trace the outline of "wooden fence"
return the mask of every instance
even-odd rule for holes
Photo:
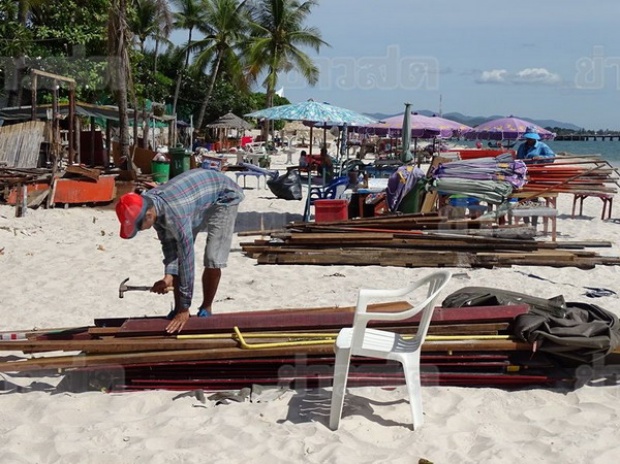
[[[8,126],[0,127],[0,164],[7,167],[26,168],[36,168],[39,156],[41,144],[44,140],[46,122],[38,121],[30,121]]]

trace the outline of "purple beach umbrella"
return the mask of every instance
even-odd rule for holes
[[[553,139],[556,134],[545,129],[531,122],[511,116],[506,118],[500,118],[483,123],[464,133],[464,137],[469,140],[474,140],[478,139],[487,140],[516,140],[522,137],[525,132],[534,130],[542,139],[547,140]]]

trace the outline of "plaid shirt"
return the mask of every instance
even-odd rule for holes
[[[164,256],[165,273],[179,276],[180,303],[182,308],[189,308],[192,301],[195,272],[194,242],[197,233],[206,230],[208,218],[205,214],[212,205],[238,205],[244,198],[242,190],[233,180],[219,172],[200,168],[188,171],[175,177],[166,183],[143,194],[152,200],[156,211],[157,217],[154,227],[161,242]]]

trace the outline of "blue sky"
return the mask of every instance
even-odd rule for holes
[[[284,87],[284,96],[294,102],[311,98],[363,112],[393,114],[402,112],[406,101],[412,102],[414,109],[435,111],[450,112],[460,112],[471,116],[514,115],[536,119],[554,119],[575,124],[583,128],[620,130],[620,28],[618,24],[619,0],[547,0],[511,2],[480,0],[320,0],[306,24],[319,28],[329,47],[323,47],[318,55],[312,54],[321,71],[320,82],[313,88],[293,73],[282,77],[279,87]]]

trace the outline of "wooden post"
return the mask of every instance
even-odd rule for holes
[[[31,73],[31,120],[36,120],[37,104],[37,76],[35,73]]]
[[[53,80],[53,99],[52,106],[53,110],[52,121],[52,134],[51,149],[53,162],[57,163],[59,154],[61,156],[59,130],[59,126],[57,117],[58,111],[58,81],[65,82],[69,84],[69,98],[70,102],[69,109],[69,162],[73,164],[75,152],[75,130],[77,117],[75,110],[75,96],[76,82],[74,79],[43,71],[36,69],[31,69],[31,76],[32,103],[31,116],[34,121],[36,117],[37,83],[38,81],[37,77],[39,76]]]
[[[76,132],[77,118],[75,112],[75,88],[73,84],[70,84],[69,93],[69,102],[68,125],[68,161],[70,165],[75,163],[75,155],[76,139],[77,135]]]
[[[90,134],[91,144],[89,156],[89,161],[93,167],[96,163],[95,162],[95,138],[96,134],[95,127],[95,118],[91,116],[90,121]]]
[[[16,194],[15,213],[15,217],[25,217],[27,214],[27,184],[18,183],[16,187]]]
[[[108,169],[109,165],[110,159],[112,155],[112,150],[111,129],[110,120],[106,118],[106,125],[105,129],[106,133],[106,156],[104,160],[104,167]]]
[[[75,150],[74,163],[79,164],[82,162],[81,157],[81,143],[80,139],[81,127],[81,123],[80,119],[76,114],[75,119],[74,133],[75,135],[75,143],[74,148]]]
[[[61,159],[60,151],[61,144],[59,130],[59,123],[57,115],[58,111],[58,101],[57,82],[56,80],[53,81],[52,100],[52,142],[51,140],[52,148],[52,173],[53,175],[57,172],[59,159]]]

